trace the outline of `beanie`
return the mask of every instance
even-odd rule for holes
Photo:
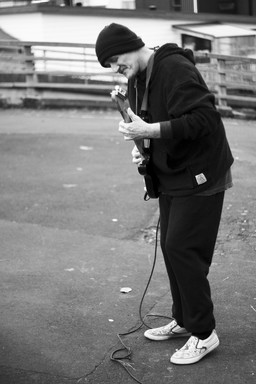
[[[106,60],[114,56],[126,53],[137,50],[145,45],[143,41],[132,31],[128,28],[120,24],[112,23],[104,28],[100,33],[97,39],[95,49],[98,60],[103,67],[109,67],[105,64]]]

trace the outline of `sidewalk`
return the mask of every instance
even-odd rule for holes
[[[110,361],[110,354],[121,346],[116,334],[126,332],[140,324],[139,305],[151,271],[155,246],[149,241],[145,241],[144,234],[152,234],[157,221],[157,202],[143,202],[141,181],[130,161],[130,145],[122,141],[116,129],[119,116],[115,114],[96,114],[85,111],[47,111],[1,110],[0,145],[0,225],[1,247],[0,263],[1,305],[0,329],[1,335],[0,362],[0,384],[131,384],[135,382],[119,364]],[[210,275],[220,347],[198,364],[184,367],[170,364],[169,357],[184,341],[151,342],[143,337],[144,328],[124,338],[125,342],[132,350],[132,357],[127,366],[135,377],[144,384],[241,384],[254,383],[256,374],[255,349],[256,303],[255,278],[256,232],[255,164],[256,128],[254,122],[228,119],[224,122],[236,162],[233,168],[234,187],[227,192],[220,231]],[[161,253],[158,249],[157,262],[152,281],[143,304],[142,313],[170,315],[171,298]],[[166,320],[148,318],[150,324],[163,324]],[[133,289],[125,294],[120,292],[122,286]]]

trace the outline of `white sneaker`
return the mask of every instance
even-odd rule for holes
[[[172,322],[164,326],[147,330],[144,334],[145,337],[151,340],[159,341],[180,337],[186,337],[191,335],[186,329],[181,327],[177,324],[176,320],[173,320]]]
[[[213,330],[210,336],[206,340],[202,340],[194,336],[191,336],[185,345],[181,349],[176,351],[171,357],[170,362],[176,364],[192,364],[197,362],[213,350],[218,347],[219,343],[219,339],[215,330]]]

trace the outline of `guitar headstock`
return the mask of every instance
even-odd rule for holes
[[[112,100],[116,103],[118,109],[122,116],[124,120],[124,122],[128,123],[132,121],[126,110],[130,107],[126,91],[123,90],[120,86],[116,86],[114,90],[111,92],[111,96]],[[143,159],[144,157],[144,140],[140,139],[141,140],[134,140],[135,143],[138,149],[142,156]]]
[[[113,91],[112,89],[111,96],[114,101],[116,101],[116,98],[121,98],[119,99],[125,100],[127,99],[127,95],[126,91],[121,88],[121,87],[117,85]]]
[[[111,92],[111,96],[112,100],[116,103],[117,107],[123,118],[125,122],[130,122],[131,120],[128,114],[127,115],[127,110],[129,107],[129,102],[127,96],[126,91],[121,88],[120,86],[116,86],[114,90]]]

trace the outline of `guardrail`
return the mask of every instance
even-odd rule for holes
[[[80,103],[81,106],[108,106],[110,102],[109,92],[111,91],[113,84],[122,81],[119,75],[113,75],[110,70],[104,70],[98,63],[96,58],[93,44],[50,43],[46,42],[12,41],[0,41],[0,92],[2,99],[2,105],[47,105],[62,104],[65,105],[75,105]]]
[[[93,44],[82,44],[16,41],[6,41],[0,41],[0,96],[3,105],[36,105],[41,106],[48,105],[67,105],[103,107],[112,107],[112,103],[109,94],[115,85],[120,84],[125,85],[125,79],[121,76],[101,67],[96,58]],[[196,52],[197,65],[210,89],[215,93],[218,107],[224,111],[229,111],[231,107],[256,109],[256,59]]]

